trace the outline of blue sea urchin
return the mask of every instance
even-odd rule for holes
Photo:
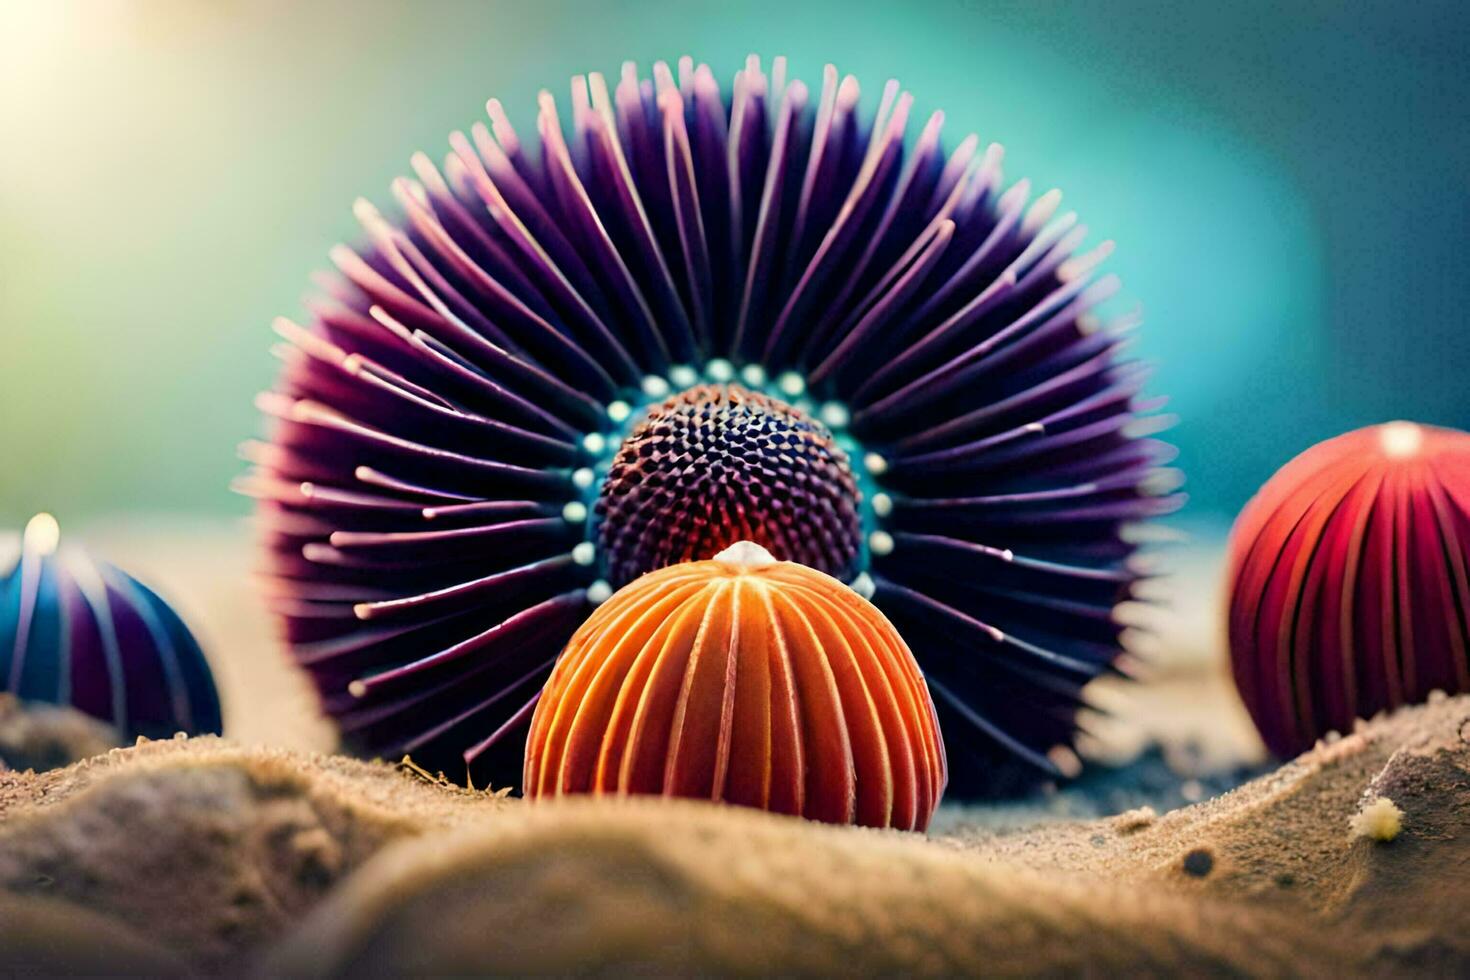
[[[446,766],[459,756],[496,779],[516,772],[523,727],[562,644],[615,585],[672,560],[708,557],[742,537],[843,578],[897,622],[929,678],[948,741],[954,787],[963,793],[1003,785],[1002,770],[1057,771],[1055,748],[1071,742],[1082,686],[1117,661],[1120,629],[1110,613],[1136,580],[1124,527],[1176,506],[1157,474],[1168,453],[1138,398],[1147,370],[1119,356],[1125,323],[1103,323],[1094,308],[1118,288],[1114,276],[1093,277],[1111,243],[1080,252],[1086,231],[1025,181],[1003,188],[998,145],[982,151],[974,136],[943,153],[939,112],[906,144],[911,98],[889,82],[872,117],[859,111],[858,83],[829,67],[816,98],[777,61],[769,77],[752,57],[724,97],[709,68],[686,59],[643,80],[630,64],[612,91],[598,74],[575,78],[570,139],[549,93],[540,97],[538,148],[522,142],[494,100],[489,123],[452,136],[442,167],[416,154],[413,178],[393,182],[399,217],[357,203],[366,243],[337,249],[308,327],[280,320],[282,377],[260,404],[272,421],[269,441],[245,446],[254,468],[243,487],[260,499],[271,594],[291,649],[353,745],[382,754],[408,753]]]
[[[79,549],[60,546],[58,523],[49,514],[39,514],[27,525],[16,562],[0,580],[0,690],[28,701],[68,705],[108,723],[126,737],[165,738],[182,731],[193,735],[221,732],[220,704],[208,665],[196,640],[177,614],[151,590],[115,566],[94,559]]]

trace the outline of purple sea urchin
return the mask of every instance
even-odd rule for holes
[[[1119,357],[1123,324],[1104,324],[1093,308],[1117,289],[1115,277],[1093,278],[1111,243],[1080,252],[1086,232],[1049,192],[1032,201],[1026,181],[1002,188],[999,149],[967,138],[945,155],[938,112],[905,144],[911,98],[890,82],[873,116],[859,112],[857,82],[829,68],[815,98],[777,62],[769,78],[751,58],[724,98],[709,68],[686,59],[644,81],[630,65],[612,92],[598,74],[574,79],[570,140],[549,94],[540,97],[539,151],[519,139],[497,101],[489,102],[490,125],[453,135],[442,168],[416,154],[413,179],[394,181],[399,218],[358,203],[367,243],[338,249],[308,327],[280,321],[282,380],[260,403],[273,422],[270,440],[245,447],[256,468],[244,486],[261,500],[272,595],[290,646],[352,742],[372,752],[471,762],[499,777],[516,771],[522,727],[563,643],[613,585],[670,560],[708,557],[741,537],[843,577],[902,628],[934,691],[958,791],[1001,786],[997,764],[1016,757],[1038,772],[1057,771],[1048,750],[1071,741],[1082,686],[1116,661],[1120,628],[1110,614],[1135,580],[1124,526],[1173,508],[1156,470],[1168,454],[1137,399],[1147,371]]]
[[[39,514],[27,525],[16,562],[0,581],[0,689],[23,700],[71,706],[111,725],[127,737],[165,738],[181,731],[193,734],[221,732],[220,705],[208,664],[188,628],[164,601],[128,574],[79,550],[59,545],[59,527],[49,514]]]

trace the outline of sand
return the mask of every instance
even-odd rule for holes
[[[223,688],[228,738],[181,739],[110,749],[108,732],[62,711],[26,711],[0,700],[0,969],[18,972],[344,976],[414,973],[989,974],[1470,975],[1470,698],[1447,699],[1375,720],[1279,768],[1266,761],[1230,686],[1210,620],[1218,563],[1208,551],[1188,552],[1164,607],[1137,611],[1149,633],[1130,638],[1147,682],[1099,687],[1084,746],[1091,769],[1073,786],[1009,804],[942,806],[928,836],[833,827],[707,804],[650,800],[527,803],[501,791],[463,789],[404,765],[333,756],[331,729],[314,711],[308,689],[281,654],[249,588],[245,529],[208,526],[175,533],[140,528],[101,541],[175,600],[201,633]],[[1353,832],[1353,816],[1383,797],[1400,813],[1398,835],[1387,842]]]
[[[197,738],[145,743],[45,773],[0,772],[0,912],[0,952],[0,960],[86,971],[104,945],[122,968],[324,976],[436,972],[687,972],[804,974],[1159,972],[1357,975],[1463,974],[1470,966],[1470,698],[1459,697],[1380,719],[1226,795],[1161,816],[1145,812],[998,832],[962,818],[927,836],[827,826],[710,804],[653,800],[536,802],[446,785],[405,767]],[[1364,801],[1389,797],[1402,812],[1402,831],[1389,843],[1351,834],[1349,823]]]

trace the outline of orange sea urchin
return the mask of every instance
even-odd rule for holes
[[[872,604],[833,578],[803,565],[777,561],[760,545],[741,541],[709,560],[676,565],[641,577],[603,604],[574,635],[548,682],[533,717],[525,761],[524,788],[529,797],[568,794],[656,794],[709,799],[835,822],[924,830],[948,780],[936,714],[918,666],[897,631]]]
[[[1243,510],[1231,534],[1228,625],[1235,680],[1266,745],[1285,758],[1300,752],[1329,730],[1350,731],[1355,719],[1424,698],[1433,690],[1470,691],[1470,575],[1470,434],[1406,422],[1395,422],[1353,431],[1312,447],[1279,470]]]

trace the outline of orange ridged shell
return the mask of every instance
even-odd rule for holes
[[[531,724],[523,778],[526,796],[655,794],[715,800],[836,823],[923,830],[947,784],[947,767],[936,715],[920,670],[899,633],[871,603],[835,579],[800,564],[776,561],[758,545],[742,541],[713,559],[671,566],[638,578],[602,604],[569,641],[542,694]]]

